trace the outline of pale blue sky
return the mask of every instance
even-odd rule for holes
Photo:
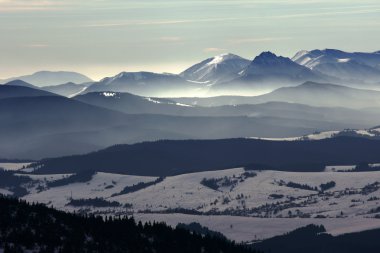
[[[292,56],[300,49],[336,48],[348,51],[380,51],[380,0],[275,0],[229,1],[195,0],[140,0],[136,1],[118,0],[0,0],[0,78],[30,73],[39,70],[72,70],[81,72],[95,79],[116,74],[121,71],[132,71],[143,70],[178,73],[188,66],[211,56],[226,52],[231,52],[250,59],[263,51],[269,50],[284,56]]]

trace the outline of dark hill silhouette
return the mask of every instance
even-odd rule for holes
[[[14,85],[0,85],[0,99],[8,98],[21,97],[29,97],[48,96],[56,96],[55,94],[45,91],[24,86]]]
[[[38,163],[44,165],[38,172],[43,173],[68,173],[91,169],[99,171],[124,173],[129,174],[149,176],[167,176],[185,173],[230,168],[241,166],[247,166],[251,164],[261,164],[266,166],[250,166],[256,169],[264,169],[268,166],[278,170],[301,171],[318,171],[323,170],[325,165],[332,164],[358,164],[363,161],[374,163],[380,161],[380,141],[351,137],[339,137],[317,141],[271,141],[247,139],[201,140],[167,141],[148,142],[131,145],[118,145],[96,152],[85,155],[71,156],[44,160]]]
[[[368,252],[377,252],[380,246],[380,242],[378,239],[380,236],[380,229],[377,229],[354,233],[345,234],[337,236],[333,236],[324,232],[327,232],[323,226],[309,225],[305,227],[297,229],[284,235],[274,237],[254,244],[253,248],[266,252],[277,253],[302,253],[306,252],[311,253],[345,253]]]

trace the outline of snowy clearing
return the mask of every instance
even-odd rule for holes
[[[220,232],[230,239],[239,242],[247,242],[265,239],[286,233],[297,228],[311,224],[321,225],[325,226],[327,233],[334,235],[363,231],[380,227],[380,219],[369,219],[363,218],[343,219],[339,218],[323,219],[300,219],[284,218],[272,219],[245,217],[229,216],[206,216],[179,214],[135,214],[134,218],[139,221],[146,222],[151,221],[164,222],[171,226],[175,227],[179,223],[184,223],[188,224],[192,222],[197,222],[207,227],[212,230]]]

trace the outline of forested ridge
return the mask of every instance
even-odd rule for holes
[[[129,252],[138,253],[153,252],[158,253],[183,252],[226,253],[231,252],[242,253],[255,252],[245,246],[228,241],[220,237],[192,233],[185,229],[179,228],[174,229],[162,223],[136,223],[133,218],[124,217],[106,218],[91,216],[81,216],[60,211],[38,204],[29,204],[23,201],[0,196],[0,249],[4,249],[4,253],[11,252],[68,252],[72,253],[79,252],[103,252],[107,253],[118,252]]]

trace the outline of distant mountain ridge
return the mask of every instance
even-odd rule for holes
[[[13,80],[6,83],[3,85],[12,86],[18,86],[27,87],[35,89],[39,89],[40,88],[33,85],[22,80],[20,80],[16,79],[18,80]]]
[[[23,81],[39,87],[57,85],[66,83],[71,82],[79,84],[94,81],[82,74],[76,72],[62,71],[40,71],[34,73],[30,75],[27,75],[0,80],[0,83],[6,83],[15,80],[21,80]]]
[[[323,50],[316,50],[308,51],[304,50],[297,52],[292,59],[293,61],[310,69],[318,71],[327,75],[335,77],[342,80],[350,81],[356,83],[364,82],[375,83],[380,80],[380,55],[378,52],[370,53],[364,53],[358,52],[350,53],[334,49],[327,49]]]
[[[199,98],[196,97],[192,98],[168,98],[177,102],[190,105],[207,106],[235,105],[242,104],[255,104],[264,103],[272,101],[305,104],[313,106],[359,108],[376,107],[380,106],[380,91],[351,88],[345,86],[326,83],[306,82],[300,85],[292,87],[282,87],[263,95],[257,96],[222,96]]]
[[[333,79],[320,73],[307,68],[297,63],[286,57],[278,56],[271,52],[263,52],[252,60],[249,65],[240,72],[238,77],[229,81],[216,84],[211,88],[211,92],[218,92],[222,94],[229,94],[240,95],[247,94],[251,95],[256,92],[264,91],[268,92],[280,87],[289,86],[295,86],[307,81],[326,82]]]
[[[280,79],[286,81],[307,81],[320,80],[323,78],[315,73],[308,69],[295,63],[289,58],[276,55],[270,52],[263,52],[253,60],[241,74],[243,80],[260,80],[272,78],[275,79]]]
[[[46,86],[41,89],[43,89],[50,92],[64,96],[69,97],[71,97],[83,92],[84,92],[91,83],[88,83],[78,84],[71,82],[66,83],[57,85],[50,86]]]
[[[87,154],[43,160],[31,166],[38,168],[38,173],[70,173],[88,170],[146,176],[165,176],[196,172],[233,168],[258,164],[257,169],[269,168],[277,170],[294,171],[323,171],[326,165],[343,164],[358,164],[362,162],[375,163],[379,160],[380,141],[354,137],[339,137],[337,138],[325,139],[314,141],[273,141],[250,139],[197,140],[169,141],[145,142],[132,145],[116,145],[100,151]]]
[[[327,131],[333,129],[355,128],[362,129],[377,125],[378,111],[370,112],[359,112],[346,109],[314,108],[309,106],[276,102],[258,105],[225,106],[212,108],[190,107],[182,103],[171,100],[151,97],[139,97],[134,95],[111,92],[90,93],[69,99],[40,90],[35,90],[27,87],[2,85],[0,91],[7,89],[7,95],[0,99],[0,153],[6,158],[27,158],[32,159],[62,155],[69,155],[83,153],[96,150],[118,143],[134,143],[143,141],[165,139],[214,139],[244,137],[254,136],[271,138],[293,136],[300,136],[317,131]],[[358,115],[358,120],[354,121],[350,118],[354,115]],[[27,90],[21,93],[17,90]]]
[[[127,92],[144,96],[153,96],[164,97],[170,96],[169,93],[176,94],[190,94],[199,95],[219,93],[221,92],[234,94],[247,92],[251,93],[258,90],[265,89],[271,90],[285,85],[290,86],[294,86],[302,83],[306,81],[329,81],[335,79],[309,69],[294,62],[289,58],[278,56],[270,52],[264,52],[258,56],[252,61],[247,60],[239,56],[232,54],[224,54],[209,58],[201,62],[190,67],[178,75],[172,74],[163,74],[148,72],[122,72],[112,77],[105,78],[89,86],[85,92],[102,91]]]
[[[299,51],[292,59],[277,55],[269,51],[261,53],[251,61],[230,53],[223,54],[208,58],[190,67],[179,74],[157,73],[144,71],[136,72],[122,72],[114,76],[104,78],[97,82],[93,82],[88,78],[78,73],[72,72],[55,72],[43,71],[27,76],[16,78],[36,86],[49,86],[45,89],[61,95],[70,96],[92,92],[110,91],[115,92],[126,92],[149,97],[205,96],[228,95],[257,95],[266,93],[285,86],[296,86],[308,81],[323,83],[335,83],[357,88],[379,88],[380,72],[380,53],[350,53],[333,49],[324,49],[326,50]],[[17,79],[13,78],[2,82]]]
[[[29,86],[17,85],[0,85],[0,99],[10,98],[23,97],[32,97],[51,96],[55,96],[55,94],[45,91],[28,87]]]
[[[295,121],[300,119],[314,121],[308,124],[316,127],[325,124],[330,126],[330,130],[340,129],[339,127],[343,125],[345,128],[354,127],[372,126],[378,124],[377,119],[380,115],[376,109],[362,110],[338,107],[334,108],[330,107],[315,107],[293,102],[287,102],[287,97],[278,97],[279,102],[269,99],[257,97],[225,97],[205,98],[198,104],[190,99],[169,99],[150,97],[142,97],[128,93],[114,92],[92,92],[73,97],[72,99],[96,106],[129,114],[154,114],[187,117],[233,117],[246,116],[252,118],[281,118]],[[213,106],[214,102],[221,105]],[[208,102],[211,104],[201,105]],[[371,100],[367,101],[370,105]],[[314,91],[310,90],[311,94]]]
[[[168,93],[172,92],[174,94],[177,92],[182,92],[191,91],[197,89],[198,85],[191,82],[185,80],[181,77],[179,75],[163,73],[164,74],[149,72],[141,71],[143,72],[122,72],[112,77],[107,77],[89,86],[86,90],[86,92],[102,91],[127,92],[143,96],[148,96],[152,95],[159,96]]]

